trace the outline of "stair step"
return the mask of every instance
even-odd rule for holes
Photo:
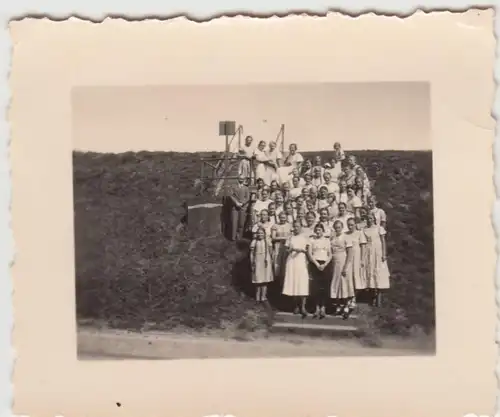
[[[275,321],[272,327],[272,332],[283,333],[290,333],[301,334],[311,336],[351,336],[356,333],[360,332],[360,322],[356,315],[352,315],[346,320],[336,316],[328,316],[323,319],[314,319],[310,317],[303,318],[299,315],[295,315],[291,313],[286,313],[280,312],[275,315]]]
[[[357,326],[359,323],[359,317],[355,314],[351,314],[349,318],[346,320],[339,316],[335,316],[329,315],[322,319],[318,319],[312,318],[312,315],[311,315],[303,319],[301,315],[285,312],[279,312],[275,314],[275,321],[281,323],[301,323],[308,322],[324,324],[339,325],[345,325],[346,323],[354,325],[354,322]]]

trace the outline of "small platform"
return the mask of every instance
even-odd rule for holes
[[[352,314],[349,318],[345,320],[341,317],[337,316],[327,316],[323,319],[313,318],[312,314],[304,318],[300,314],[296,314],[284,312],[278,312],[275,316],[272,331],[276,333],[288,333],[315,336],[343,337],[355,335],[361,333],[361,323],[356,314]]]

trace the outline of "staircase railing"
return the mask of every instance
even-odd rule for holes
[[[282,124],[278,133],[275,141],[278,149],[280,149],[282,154],[284,154],[285,148],[285,126],[286,125]]]
[[[221,172],[222,167],[225,166],[224,171],[226,171],[228,163],[224,164],[229,159],[233,158],[235,156],[230,154],[231,145],[236,137],[238,137],[238,150],[241,146],[241,142],[243,133],[243,126],[239,125],[237,129],[230,139],[226,142],[226,146],[225,153],[223,157],[217,164],[214,172],[215,176],[220,176],[223,172]]]

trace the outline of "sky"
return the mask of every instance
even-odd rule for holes
[[[430,87],[427,82],[378,82],[371,83],[248,84],[242,85],[85,86],[73,88],[72,95],[73,145],[75,150],[102,152],[151,151],[223,151],[225,138],[218,135],[219,120],[232,120],[243,127],[244,135],[252,135],[255,140],[274,141],[283,123],[285,127],[285,145],[295,142],[302,151],[329,150],[337,140],[348,150],[374,149],[387,150],[431,150]]]

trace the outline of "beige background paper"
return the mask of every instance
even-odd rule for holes
[[[496,389],[495,367],[494,238],[490,214],[494,198],[492,149],[494,122],[490,114],[493,93],[493,61],[494,57],[493,10],[460,13],[418,13],[406,19],[368,15],[355,19],[334,14],[324,18],[291,17],[284,19],[224,18],[201,25],[184,20],[135,22],[108,19],[100,25],[72,19],[61,23],[28,19],[10,24],[14,47],[11,83],[13,98],[10,113],[12,132],[12,224],[17,254],[13,270],[15,317],[14,342],[17,358],[14,376],[15,412],[41,416],[125,415],[198,417],[216,413],[245,417],[260,416],[423,416],[458,417],[466,413],[493,414]],[[280,82],[431,81],[432,143],[434,164],[437,349],[436,357],[226,360],[78,362],[76,358],[73,239],[71,90],[77,86],[206,84]],[[471,295],[475,303],[475,315],[462,308]]]

